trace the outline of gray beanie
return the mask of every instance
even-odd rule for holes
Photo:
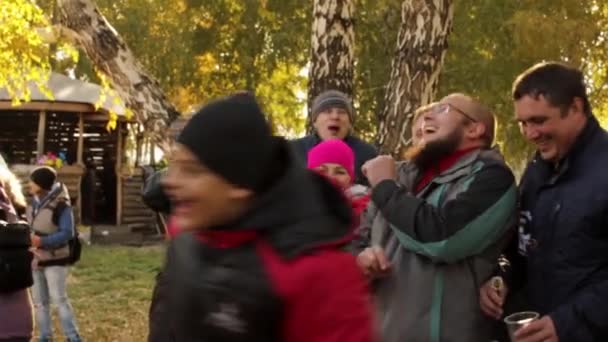
[[[347,111],[351,124],[353,121],[353,107],[352,102],[348,95],[340,91],[336,90],[327,90],[318,95],[313,101],[311,115],[312,113],[312,122],[316,121],[318,114],[323,111],[335,107],[344,109]]]

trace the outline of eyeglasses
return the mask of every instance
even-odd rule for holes
[[[466,113],[466,112],[451,104],[447,103],[441,103],[431,108],[430,112],[435,115],[444,115],[448,113],[450,109],[451,108],[465,117],[471,121],[475,123],[479,121],[470,115]]]

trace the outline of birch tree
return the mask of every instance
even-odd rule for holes
[[[410,126],[413,113],[417,107],[431,102],[438,89],[439,77],[448,45],[448,39],[452,26],[454,7],[452,0],[406,0],[402,2],[401,13],[401,20],[395,53],[392,61],[390,78],[385,95],[385,106],[378,118],[379,123],[377,137],[377,142],[381,153],[399,155],[404,147],[409,143],[411,133]]]
[[[355,6],[355,0],[314,0],[311,46],[311,64],[309,70],[308,99],[308,127],[311,128],[310,116],[312,102],[317,95],[326,90],[333,89],[339,90],[353,97],[353,85],[355,50],[354,16]]]

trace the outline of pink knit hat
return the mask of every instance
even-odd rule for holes
[[[355,166],[355,160],[353,151],[348,145],[341,140],[337,139],[333,139],[324,141],[317,145],[308,152],[308,159],[307,166],[309,169],[313,169],[325,163],[331,163],[338,164],[345,168],[351,177],[351,181],[355,181],[355,174],[354,170]]]

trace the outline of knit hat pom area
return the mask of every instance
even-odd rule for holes
[[[50,191],[55,183],[57,176],[55,170],[50,167],[46,166],[42,166],[35,169],[30,175],[30,180],[41,188],[45,190]]]
[[[272,174],[273,160],[276,156],[277,146],[277,138],[273,137],[268,123],[253,94],[246,92],[241,92],[215,100],[207,104],[197,111],[188,122],[176,140],[188,148],[204,166],[233,184],[258,192],[267,181],[267,175]]]

